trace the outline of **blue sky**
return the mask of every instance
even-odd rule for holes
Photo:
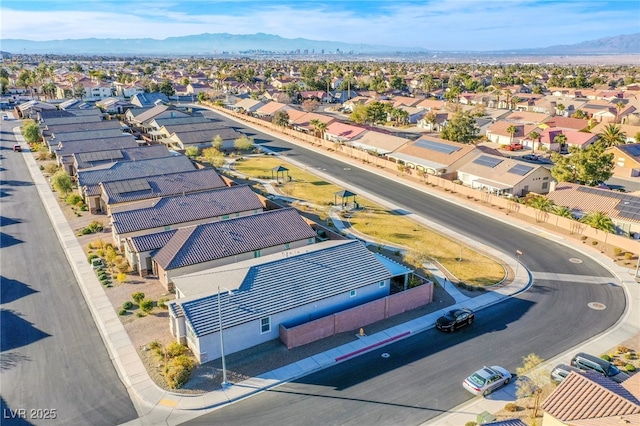
[[[55,40],[71,38],[161,38],[207,33],[253,34],[259,32],[278,35],[287,38],[299,38],[404,47],[420,47],[430,50],[496,50],[569,44],[605,37],[640,32],[640,0],[599,1],[556,0],[542,1],[514,0],[499,1],[489,0],[349,1],[282,1],[276,0],[194,1],[80,0],[72,1],[50,0],[3,0],[0,4],[0,39],[18,38],[32,40]]]

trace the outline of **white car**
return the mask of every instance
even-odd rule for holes
[[[464,380],[463,387],[470,392],[476,395],[481,395],[486,396],[496,389],[509,383],[512,377],[512,375],[505,369],[499,366],[486,367],[486,366],[475,372]]]

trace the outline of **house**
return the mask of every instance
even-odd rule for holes
[[[212,141],[218,137],[222,140],[221,150],[232,150],[236,139],[246,136],[230,127],[220,127],[207,130],[187,132],[173,132],[170,137],[158,140],[169,147],[180,150],[184,150],[190,146],[195,146],[202,149],[207,148],[212,146]],[[211,123],[216,125],[220,123]]]
[[[276,112],[281,111],[285,111],[291,108],[289,105],[279,102],[271,101],[262,106],[255,111],[255,115],[262,117],[272,117]]]
[[[635,143],[640,141],[636,136],[640,136],[640,125],[615,124],[620,130],[620,132],[624,133],[626,137],[626,143],[629,144]],[[598,135],[604,132],[607,127],[611,125],[611,123],[604,122],[597,125],[590,130],[590,133]]]
[[[624,178],[632,177],[636,178],[640,176],[640,143],[634,143],[630,144],[618,145],[610,148],[606,151],[614,153],[614,167],[613,172],[614,176]]]
[[[118,161],[83,170],[77,171],[78,190],[92,214],[106,212],[106,206],[102,204],[100,197],[101,193],[99,184],[117,180],[132,179],[136,179],[144,177],[191,170],[196,170],[193,164],[186,156],[172,156],[164,158],[155,158],[136,161]]]
[[[143,177],[133,180],[119,180],[100,183],[101,199],[106,208],[106,212],[109,216],[112,212],[138,208],[140,207],[133,202],[144,200],[210,190],[228,186],[224,179],[212,168],[206,168],[160,175]]]
[[[246,184],[174,196],[157,198],[140,201],[127,206],[127,210],[121,211],[112,211],[111,219],[113,242],[121,247],[127,238],[147,234],[166,231],[177,228],[209,222],[218,221],[259,213],[263,211],[264,205],[258,196]]]
[[[228,264],[300,248],[315,243],[316,232],[294,208],[286,208],[220,221],[180,228],[172,238],[153,257],[154,270],[165,288],[173,290],[173,277],[193,273]]]
[[[566,207],[572,211],[575,217],[580,218],[590,212],[601,212],[607,215],[615,225],[617,234],[624,234],[631,235],[640,232],[640,196],[636,195],[592,187],[584,186],[572,183],[562,182],[552,186],[547,198],[557,205]]]
[[[549,193],[552,178],[550,170],[542,166],[486,153],[460,166],[457,171],[458,179],[466,186],[497,195],[508,194],[516,196],[523,196],[530,192],[541,194]]]
[[[228,108],[236,112],[244,112],[253,113],[264,106],[266,104],[261,101],[249,98],[245,99],[242,99],[233,105]]]
[[[503,120],[499,120],[488,127],[486,133],[486,137],[492,142],[502,145],[509,145],[516,142],[519,142],[526,146],[526,137],[535,130],[540,132],[537,126],[533,124],[527,124],[511,122]],[[515,133],[511,134],[507,131],[512,127],[515,129]]]
[[[589,121],[585,119],[572,118],[559,116],[554,116],[545,120],[539,127],[544,128],[543,126],[547,126],[552,128],[556,128],[564,130],[585,131],[589,128]]]
[[[221,129],[230,128],[223,123],[204,119],[207,121],[201,121],[193,123],[184,123],[180,121],[168,124],[164,124],[160,129],[149,132],[149,136],[155,141],[170,138],[173,134],[178,134],[194,132],[203,132],[209,134],[209,143],[214,137],[214,133]]]
[[[364,128],[340,122],[334,121],[328,125],[325,131],[324,135],[324,139],[339,143],[351,142],[352,141],[363,135],[363,133],[367,130]]]
[[[147,108],[152,107],[160,103],[169,103],[168,97],[164,94],[159,92],[155,92],[151,93],[141,92],[143,93],[136,93],[131,96],[130,102],[137,107],[142,108]]]
[[[211,90],[211,87],[205,84],[199,83],[189,83],[186,88],[186,94],[189,95],[197,95],[201,93],[206,93]]]
[[[549,118],[549,115],[542,113],[522,111],[514,111],[514,112],[504,117],[504,120],[511,123],[528,124],[536,125],[543,122]]]
[[[121,99],[109,97],[96,102],[96,106],[100,108],[103,111],[110,114],[124,114],[128,109],[135,108],[133,104],[127,101]]]
[[[299,248],[174,278],[177,294],[186,296],[169,302],[170,329],[176,339],[187,344],[201,364],[220,358],[220,329],[224,332],[224,354],[231,354],[277,338],[281,332],[281,327],[291,327],[334,314],[390,295],[390,282],[393,275],[383,257],[370,251],[360,241],[348,240],[330,240]],[[412,272],[403,267],[399,274],[407,274]]]
[[[389,159],[419,173],[453,178],[458,167],[474,158],[482,152],[475,145],[469,144],[465,144],[429,137],[422,137],[414,142],[405,145],[399,149],[386,155]]]
[[[152,262],[152,256],[160,249],[166,245],[171,238],[177,231],[177,228],[172,230],[142,235],[126,238],[124,246],[124,255],[126,259],[131,267],[133,272],[137,272],[142,277],[152,274],[154,274]]]
[[[449,114],[448,112],[438,112],[434,111],[435,112],[426,114],[421,118],[417,122],[417,127],[425,129],[430,132],[438,132],[442,130],[446,125],[448,120]],[[429,114],[433,115],[433,122],[432,120]]]
[[[31,100],[20,104],[14,107],[14,112],[16,116],[20,119],[27,118],[35,118],[38,112],[42,110],[57,110],[56,106],[49,103],[33,100]]]
[[[77,170],[74,166],[74,154],[115,150],[138,147],[139,145],[131,135],[122,135],[120,136],[103,138],[99,137],[88,139],[75,140],[62,142],[58,141],[57,145],[51,144],[50,151],[56,155],[56,160],[58,165],[62,166],[69,175],[74,176]],[[85,137],[90,137],[93,133],[83,133]]]
[[[158,131],[164,126],[184,124],[205,123],[211,122],[213,121],[201,115],[194,115],[185,116],[181,115],[177,117],[160,117],[150,120],[145,123],[145,130],[148,132]]]
[[[104,150],[102,151],[94,151],[77,153],[73,153],[73,168],[77,171],[98,166],[102,164],[112,163],[116,161],[137,161],[147,159],[168,157],[173,156],[165,146],[158,145],[152,146],[139,146],[128,148]]]
[[[410,124],[415,124],[424,117],[427,111],[421,108],[406,106],[399,106],[398,109],[402,110],[408,114],[407,121]],[[389,115],[389,120],[392,121],[393,119],[391,115]]]
[[[358,149],[364,150],[376,155],[385,155],[394,152],[411,141],[408,139],[372,130],[364,132],[362,136],[349,144]]]
[[[571,372],[553,391],[543,402],[541,407],[544,412],[542,426],[566,426],[625,425],[640,424],[640,375],[636,374],[622,383],[617,383],[610,379],[594,372]]]
[[[49,137],[53,143],[55,143],[57,136],[67,133],[82,132],[89,133],[94,131],[107,130],[116,130],[122,134],[122,125],[116,120],[103,120],[105,121],[93,122],[79,122],[63,124],[56,124],[54,125],[46,123],[42,131],[43,137]]]
[[[441,110],[445,108],[446,102],[440,100],[430,99],[423,99],[418,102],[415,106],[419,108],[422,108],[428,111],[437,110]]]
[[[563,151],[567,150],[571,147],[576,147],[580,149],[585,149],[590,145],[597,141],[598,136],[591,133],[588,133],[571,130],[552,128],[548,128],[541,132],[539,132],[540,136],[538,145],[536,143],[536,148],[544,147],[546,150],[553,151]],[[566,145],[565,149],[556,141],[556,137],[563,134],[566,138]],[[526,142],[526,146],[529,146],[529,143],[534,143],[529,138]]]
[[[316,128],[310,121],[316,120],[327,125],[328,125],[336,121],[335,118],[327,115],[311,112],[307,112],[290,109],[286,111],[290,118],[290,125],[293,129],[309,133],[316,133]]]
[[[162,104],[160,104],[150,108],[138,109],[129,109],[125,114],[125,118],[131,127],[140,129],[143,131],[148,128],[148,123],[155,119],[166,118],[189,117],[189,114],[176,110],[172,107]]]

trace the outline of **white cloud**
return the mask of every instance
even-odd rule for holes
[[[214,2],[207,3],[208,8],[195,15],[176,9],[177,3],[168,2],[142,3],[126,3],[92,2],[89,10],[30,12],[1,8],[2,38],[15,38],[42,40],[95,37],[100,38],[161,38],[206,33],[252,34],[259,32],[279,35],[286,38],[300,38],[380,45],[420,47],[435,50],[490,50],[567,44],[618,34],[637,32],[637,18],[630,13],[596,8],[589,4],[553,2],[513,1],[504,2],[439,0],[420,3],[382,3],[383,13],[374,14],[369,11],[338,9],[331,4],[311,3],[295,6],[248,2],[240,15],[237,8],[228,11]]]

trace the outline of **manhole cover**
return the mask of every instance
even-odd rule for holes
[[[383,353],[380,355],[384,358],[389,358],[390,356],[390,354],[388,353]]]
[[[595,310],[602,310],[606,309],[606,305],[603,304],[598,302],[592,302],[587,304],[587,306]]]
[[[582,263],[584,262],[580,259],[576,258],[570,258],[569,260],[570,262],[578,264]]]

